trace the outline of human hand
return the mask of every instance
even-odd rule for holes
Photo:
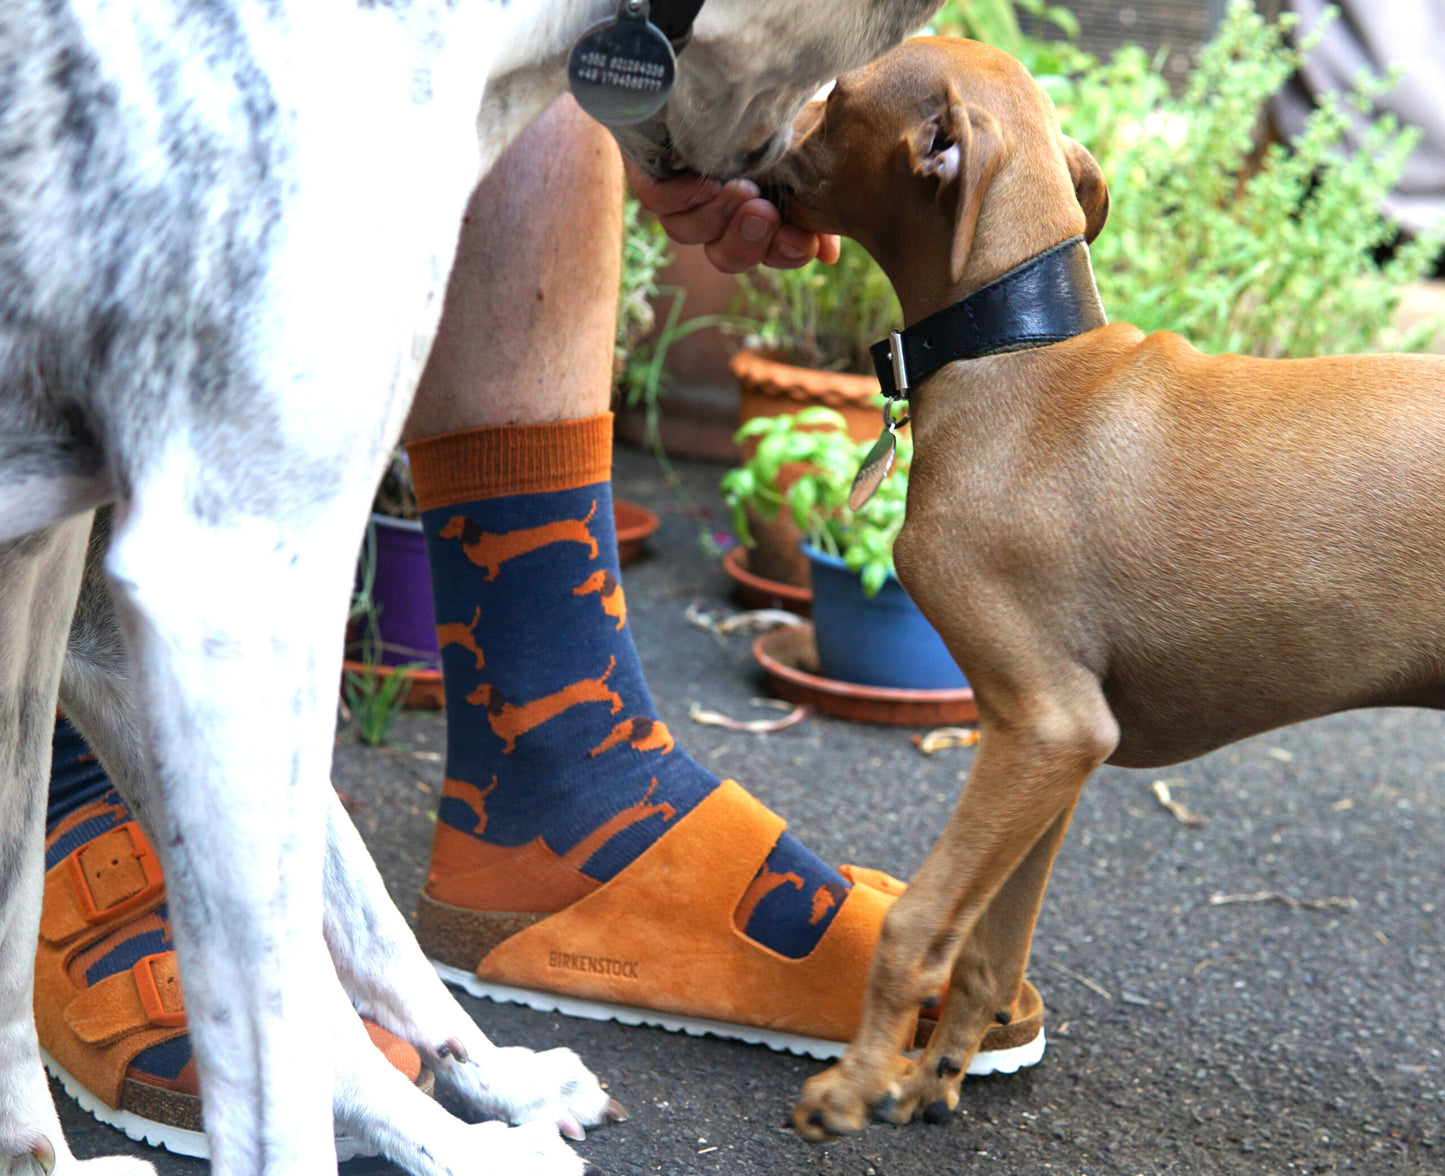
[[[838,260],[839,242],[836,236],[811,233],[784,222],[778,207],[762,197],[758,185],[750,180],[735,180],[725,183],[688,173],[663,181],[655,181],[628,163],[627,172],[632,191],[643,206],[656,215],[670,237],[681,244],[702,244],[709,261],[724,273],[741,273],[763,264],[779,268],[797,268],[816,258],[829,265]]]

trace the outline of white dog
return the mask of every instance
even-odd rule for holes
[[[568,51],[591,26],[620,14],[615,0],[5,0],[0,30],[0,1173],[149,1173],[138,1160],[76,1161],[64,1146],[38,1054],[29,1003],[40,899],[48,746],[57,693],[127,794],[162,858],[217,1174],[317,1173],[334,1167],[333,1122],[415,1173],[584,1171],[557,1131],[576,1137],[616,1109],[571,1053],[497,1049],[471,1023],[425,962],[327,784],[341,632],[355,553],[374,486],[401,425],[435,327],[462,208],[476,181],[515,133],[565,87]],[[619,135],[630,156],[657,175],[679,166],[723,176],[765,167],[782,152],[794,112],[828,78],[877,55],[925,20],[938,0],[706,0],[652,0],[653,20],[697,15],[664,113]],[[356,1007],[416,1045],[441,1079],[477,1108],[521,1126],[461,1124],[408,1084],[367,1044]],[[75,609],[94,509],[113,503],[113,541]]]

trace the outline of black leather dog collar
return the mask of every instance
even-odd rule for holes
[[[680,54],[691,39],[694,22],[705,0],[651,0],[651,20],[670,41],[675,52]]]
[[[1088,248],[1082,237],[1073,237],[1032,258],[957,303],[870,347],[884,395],[898,398],[949,362],[1044,346],[1067,339],[1108,323],[1095,286]]]

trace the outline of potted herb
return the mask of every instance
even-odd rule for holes
[[[740,315],[750,323],[743,347],[730,364],[741,389],[740,421],[795,412],[812,405],[823,405],[841,413],[858,440],[877,435],[881,400],[868,347],[896,326],[901,313],[890,283],[874,261],[855,242],[844,240],[838,261],[830,266],[815,262],[794,270],[762,269],[741,279]]]
[[[776,519],[784,510],[805,537],[803,549],[810,566],[813,586],[812,613],[820,673],[826,678],[867,686],[911,690],[951,690],[967,685],[940,637],[909,598],[893,572],[892,546],[903,522],[911,444],[901,435],[894,470],[859,512],[848,510],[847,499],[854,477],[872,442],[854,441],[840,412],[817,406],[794,414],[756,418],[739,429],[739,443],[753,442],[750,458],[724,476],[720,487],[742,542],[752,541],[751,515]],[[780,476],[789,467],[794,471],[786,486]]]

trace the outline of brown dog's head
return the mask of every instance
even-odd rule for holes
[[[1080,233],[1092,242],[1108,215],[1108,192],[1099,168],[1085,148],[1061,133],[1052,101],[1018,61],[999,50],[961,38],[921,38],[908,42],[867,67],[841,77],[825,100],[810,104],[798,118],[790,157],[768,178],[790,189],[788,219],[813,231],[841,233],[859,240],[887,271],[905,302],[929,300],[937,286],[976,288],[1042,250]]]

